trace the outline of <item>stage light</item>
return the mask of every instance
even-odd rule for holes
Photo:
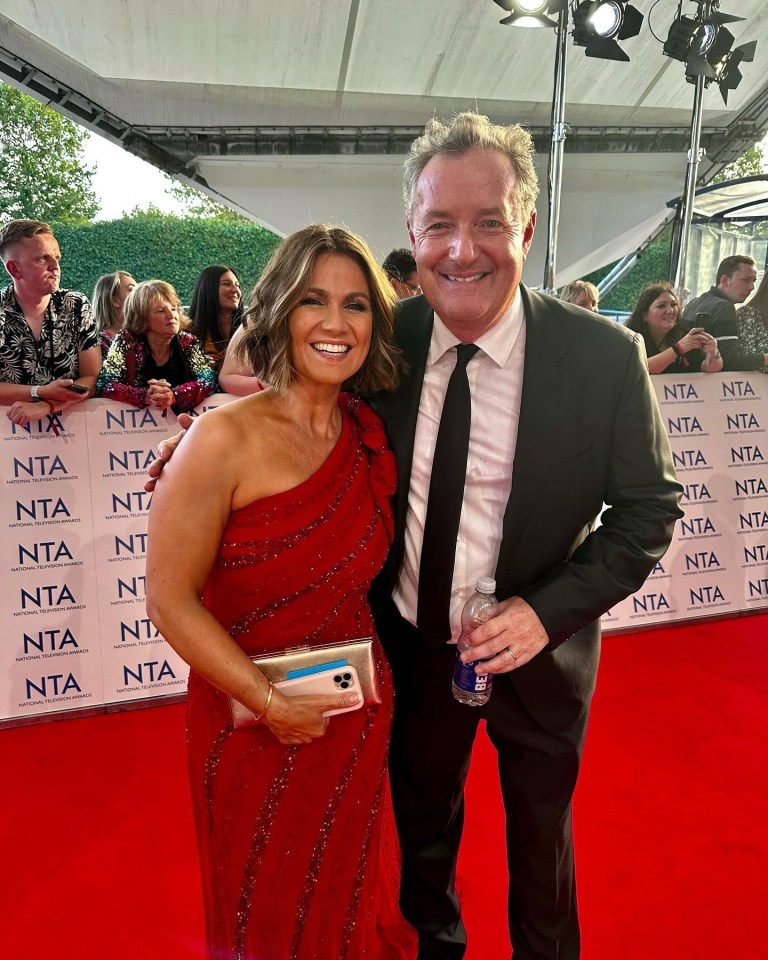
[[[725,57],[717,80],[723,101],[727,104],[728,92],[738,86],[742,79],[742,75],[738,65],[743,61],[753,62],[756,48],[756,40],[738,47]]]
[[[584,0],[575,7],[573,14],[573,40],[576,45],[584,46],[586,56],[627,62],[630,58],[620,47],[618,41],[634,37],[639,33],[644,17],[638,9],[622,0]]]
[[[739,63],[753,60],[756,45],[754,41],[733,49],[734,37],[724,24],[741,21],[745,18],[714,11],[707,13],[700,1],[698,20],[679,15],[673,21],[663,48],[663,53],[667,56],[685,63],[686,77],[693,84],[699,76],[704,78],[705,88],[713,82],[717,82],[726,103],[728,91],[736,88],[742,79]]]
[[[525,27],[557,27],[557,22],[544,14],[558,14],[567,7],[568,0],[494,0],[495,3],[511,14],[500,21],[501,24]]]
[[[610,1],[599,4],[589,16],[589,23],[597,36],[603,38],[611,38],[617,34],[622,20],[622,11],[618,3]]]

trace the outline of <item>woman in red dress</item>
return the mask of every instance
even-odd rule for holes
[[[375,651],[383,703],[329,718],[323,712],[354,704],[357,695],[287,697],[271,685],[248,657],[297,645],[335,642],[374,634],[366,591],[385,559],[392,528],[389,498],[396,484],[394,459],[377,416],[356,397],[339,392],[345,380],[361,391],[388,388],[396,382],[397,356],[391,342],[392,298],[389,287],[364,243],[341,228],[312,226],[289,237],[276,253],[251,296],[242,350],[267,390],[212,410],[195,422],[157,486],[150,515],[147,587],[148,612],[162,634],[190,665],[187,736],[191,785],[203,876],[208,957],[225,960],[412,960],[417,940],[398,909],[399,858],[385,770],[392,706],[392,681],[377,641]],[[257,726],[233,730],[228,694],[262,718]],[[193,489],[197,510],[188,510]]]

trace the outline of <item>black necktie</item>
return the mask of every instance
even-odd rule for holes
[[[439,425],[432,468],[419,569],[417,623],[428,642],[436,647],[450,639],[450,602],[457,538],[464,494],[471,416],[471,397],[466,367],[479,348],[476,344],[460,344],[456,347],[457,361],[448,383]]]

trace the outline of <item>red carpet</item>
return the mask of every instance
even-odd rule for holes
[[[576,841],[585,960],[749,960],[768,954],[766,926],[768,835],[763,814],[768,786],[768,753],[764,744],[768,713],[768,614],[755,617],[607,638],[576,803]],[[2,846],[0,956],[9,960],[183,960],[201,956],[201,904],[184,766],[183,706],[166,706],[86,719],[58,721],[0,732],[4,777],[0,831]],[[468,787],[468,821],[460,866],[460,884],[471,941],[466,960],[510,960],[504,917],[505,880],[503,831],[493,752],[484,737],[478,745]]]

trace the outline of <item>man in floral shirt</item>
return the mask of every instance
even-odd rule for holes
[[[0,404],[10,407],[6,415],[14,422],[23,425],[53,413],[93,395],[101,363],[98,335],[88,299],[81,293],[58,289],[61,271],[59,246],[48,224],[36,220],[18,219],[10,222],[0,230],[0,256],[13,283],[0,291]]]

